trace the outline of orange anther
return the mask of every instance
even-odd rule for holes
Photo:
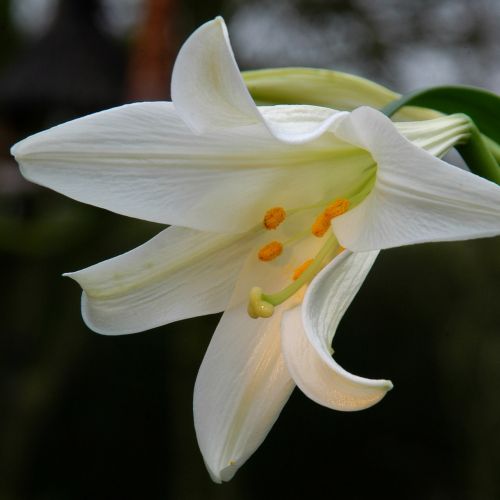
[[[336,217],[345,213],[348,209],[349,205],[349,201],[346,199],[338,199],[327,207],[316,219],[311,228],[312,233],[317,237],[321,237],[327,232],[330,227],[331,220]]]
[[[286,213],[283,207],[274,207],[266,211],[263,222],[265,228],[269,230],[275,229],[284,221],[286,217]]]
[[[262,261],[270,261],[276,258],[281,254],[283,250],[283,246],[280,242],[276,241],[272,241],[261,248],[258,253],[258,258]]]
[[[345,199],[338,199],[327,207],[324,212],[325,216],[329,218],[330,220],[345,213],[348,209],[349,205],[349,200]]]
[[[296,268],[293,274],[292,278],[294,281],[298,279],[302,274],[310,265],[313,261],[315,259],[309,259]]]
[[[324,213],[321,213],[316,219],[311,228],[312,233],[316,236],[318,237],[322,237],[327,231],[330,227],[330,219],[327,218]]]

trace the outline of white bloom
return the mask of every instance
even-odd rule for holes
[[[230,47],[224,22],[219,18],[200,27],[183,45],[175,65],[172,83],[173,102],[136,103],[87,116],[30,137],[11,149],[27,178],[76,199],[129,216],[173,225],[139,248],[70,275],[83,287],[82,314],[90,328],[104,334],[132,333],[188,317],[225,311],[200,368],[194,395],[194,416],[199,445],[214,481],[228,480],[258,447],[277,418],[295,384],[317,403],[340,410],[359,410],[378,402],[393,385],[386,380],[369,380],[346,373],[332,358],[331,342],[340,319],[362,283],[380,249],[427,241],[453,240],[496,235],[500,232],[500,189],[497,185],[447,164],[437,158],[468,134],[467,120],[457,115],[426,122],[395,124],[374,109],[360,108],[350,113],[312,106],[256,107],[243,82]],[[316,219],[328,228],[331,220],[324,213],[333,204],[340,210],[323,238],[312,235],[311,226]],[[261,222],[267,210],[280,216],[283,206],[287,218],[273,230],[266,230]],[[284,252],[270,262],[272,250],[264,249],[263,262],[257,258],[257,250],[272,240],[280,241]],[[290,277],[307,259],[315,259],[294,283]],[[256,285],[264,289],[251,292],[251,315],[271,316],[252,320],[247,313],[249,291]],[[338,241],[348,250],[340,252]]]

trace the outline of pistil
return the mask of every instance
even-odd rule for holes
[[[336,253],[340,247],[339,243],[333,233],[330,233],[322,247],[315,257],[295,281],[278,292],[271,294],[264,293],[261,288],[255,287],[250,292],[248,308],[248,313],[252,318],[265,317],[270,317],[274,311],[274,307],[281,304],[296,293],[303,286],[311,281],[314,277],[323,267],[325,260],[330,260]]]

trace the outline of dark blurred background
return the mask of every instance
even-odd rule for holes
[[[316,405],[296,390],[266,441],[230,483],[221,486],[211,483],[197,448],[192,421],[192,391],[197,369],[219,317],[215,316],[184,321],[141,334],[118,337],[99,336],[86,328],[79,315],[80,288],[60,275],[127,251],[157,233],[161,227],[85,206],[24,181],[9,154],[9,147],[25,136],[63,121],[128,101],[168,99],[170,72],[179,45],[197,26],[221,13],[226,20],[241,69],[291,65],[326,67],[370,77],[401,92],[440,83],[473,84],[500,91],[500,2],[496,0],[400,0],[215,0],[209,3],[196,0],[0,0],[0,500],[263,499],[291,498],[485,500],[500,498],[500,317],[498,282],[500,271],[499,239],[412,246],[383,252],[342,323],[334,344],[338,361],[350,371],[364,376],[391,378],[396,388],[376,407],[359,413],[338,413]]]

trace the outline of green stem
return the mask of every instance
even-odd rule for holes
[[[486,142],[476,126],[471,119],[470,138],[467,143],[461,145],[457,145],[456,148],[472,172],[495,183],[500,184],[500,169],[496,159],[488,147]]]
[[[487,136],[483,134],[481,134],[483,141],[486,145],[490,152],[499,164],[500,164],[500,146],[498,143],[491,139]]]

